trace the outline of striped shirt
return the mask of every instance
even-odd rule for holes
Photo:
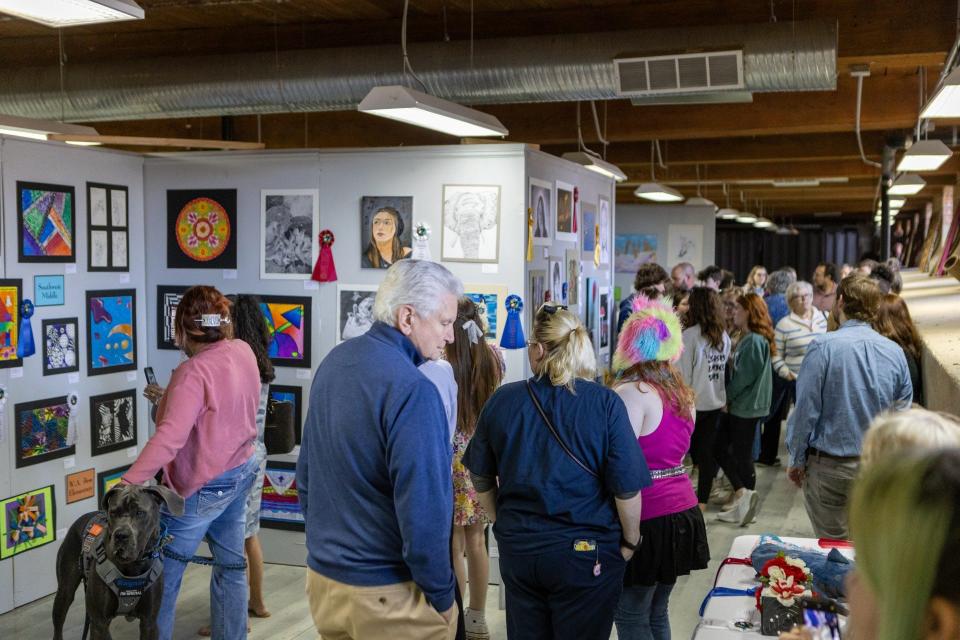
[[[772,359],[772,365],[776,373],[784,378],[788,378],[791,372],[795,377],[799,372],[808,348],[816,337],[827,332],[827,320],[823,313],[814,307],[811,320],[807,321],[792,312],[777,323],[774,336],[777,353]]]

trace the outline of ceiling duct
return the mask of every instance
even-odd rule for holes
[[[739,50],[702,53],[691,53],[614,59],[617,72],[618,94],[624,97],[651,96],[699,93],[743,89],[743,52]]]
[[[59,66],[7,68],[0,72],[0,112],[26,117],[75,121],[94,121],[354,109],[373,86],[404,84],[399,46],[370,46],[241,54],[148,58],[65,65],[62,92]],[[747,92],[836,90],[837,30],[836,22],[812,21],[663,29],[483,40],[477,41],[472,62],[468,41],[410,44],[408,54],[429,94],[464,104],[493,104],[618,99],[618,79],[614,59],[662,54],[666,51],[742,50],[743,84]]]

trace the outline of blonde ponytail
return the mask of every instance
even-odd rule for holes
[[[534,373],[539,377],[546,375],[553,386],[565,386],[573,393],[575,378],[592,380],[596,374],[596,360],[589,334],[576,315],[564,309],[557,309],[553,314],[541,310],[536,316],[533,337],[544,348],[544,356]]]

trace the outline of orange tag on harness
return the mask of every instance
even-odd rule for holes
[[[100,534],[103,529],[102,525],[97,524],[93,524],[90,528],[89,532],[90,534],[91,535],[96,536]]]

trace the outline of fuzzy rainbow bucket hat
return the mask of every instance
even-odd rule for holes
[[[652,301],[638,294],[632,304],[632,312],[624,324],[619,336],[616,350],[611,363],[615,372],[621,372],[640,362],[653,361],[677,362],[683,350],[682,337],[682,327],[673,309],[659,301]]]

